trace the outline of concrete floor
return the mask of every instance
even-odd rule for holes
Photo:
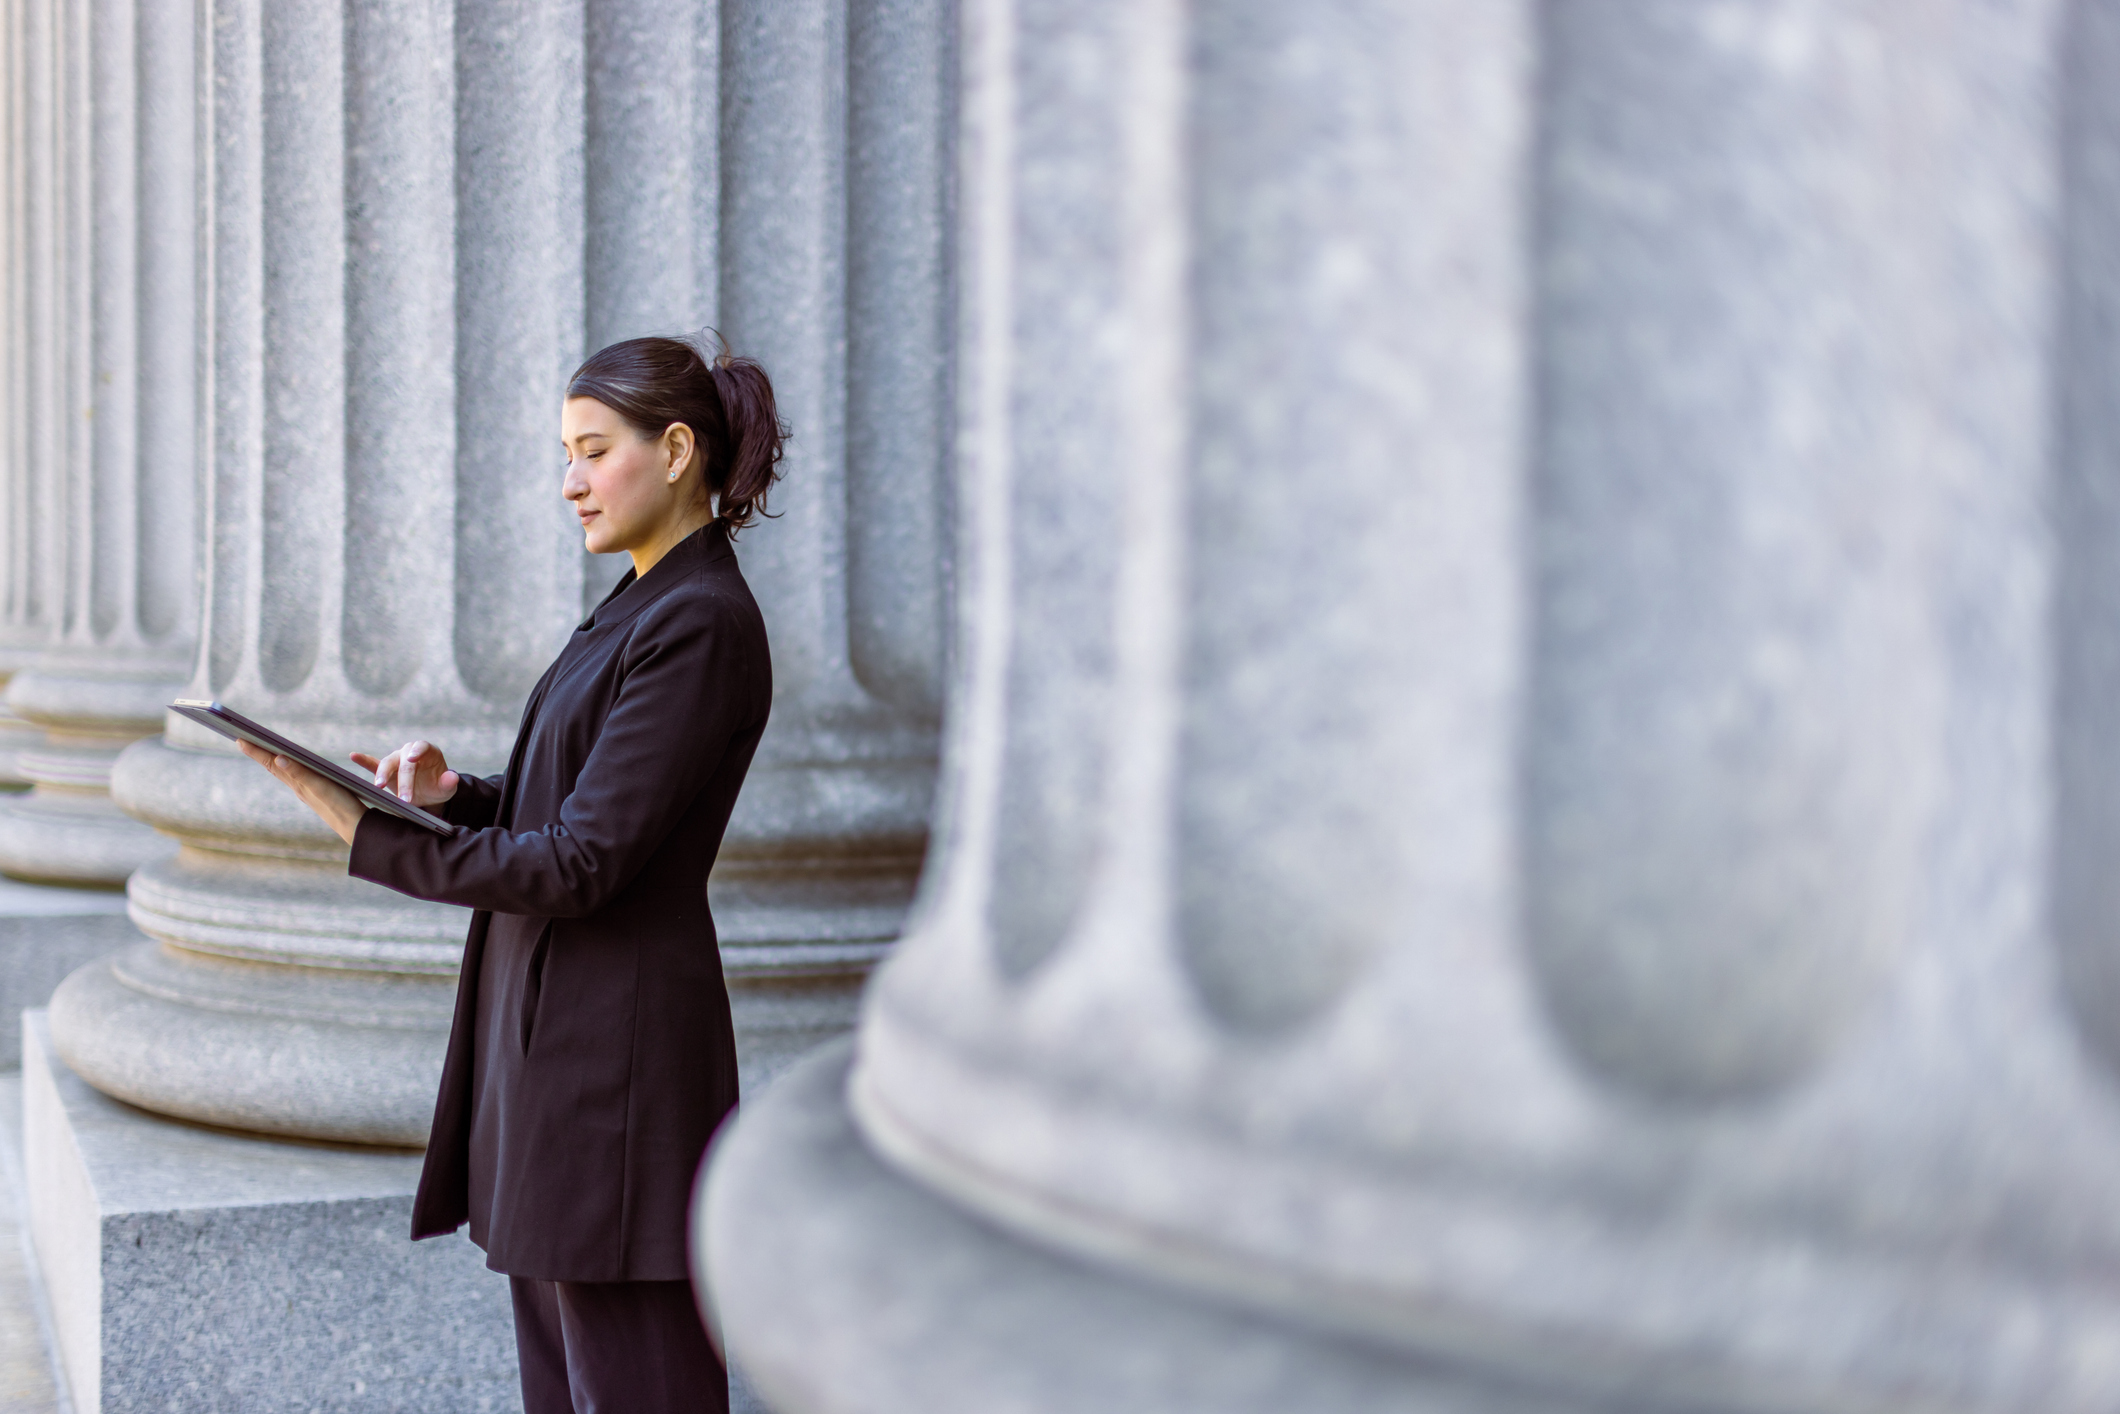
[[[21,1080],[19,1074],[0,1075],[0,1414],[72,1414],[71,1407],[57,1381],[48,1324],[33,1280],[23,1208]]]

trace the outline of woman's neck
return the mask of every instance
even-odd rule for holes
[[[676,519],[648,544],[629,550],[637,579],[643,578],[667,553],[713,520],[715,512],[710,504],[695,507],[685,515]]]

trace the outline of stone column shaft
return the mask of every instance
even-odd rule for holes
[[[740,1015],[756,1002],[755,1032],[782,1026],[775,1064],[850,1022],[853,988],[900,927],[924,845],[934,766],[941,607],[947,584],[939,533],[946,396],[944,243],[948,17],[939,3],[727,2],[722,9],[719,320],[732,347],[766,366],[793,437],[770,519],[740,537],[739,554],[766,616],[774,652],[775,708],[724,845],[713,900]]]
[[[40,567],[44,551],[37,538],[38,478],[33,474],[46,429],[45,388],[49,370],[49,294],[54,287],[56,247],[49,237],[57,132],[51,111],[56,54],[51,7],[32,0],[14,0],[3,10],[6,90],[0,120],[5,122],[4,233],[5,331],[0,340],[0,358],[4,358],[5,432],[0,434],[0,477],[5,479],[0,505],[4,578],[0,578],[0,672],[10,677],[33,660],[50,633]],[[30,785],[15,762],[21,749],[41,745],[44,734],[0,703],[0,788],[19,789]]]
[[[578,350],[578,318],[563,295],[580,237],[563,218],[579,182],[578,32],[563,13],[463,12],[426,0],[387,7],[229,2],[213,15],[211,165],[213,190],[212,535],[204,645],[191,694],[217,697],[333,754],[428,736],[468,772],[499,768],[525,691],[575,620],[581,572],[548,468],[553,403],[520,390],[555,387]],[[346,878],[343,846],[282,788],[200,728],[172,720],[164,736],[127,753],[115,789],[125,808],[184,842],[179,854],[138,873],[129,890],[134,921],[157,941],[71,979],[54,1003],[54,1042],[85,1079],[146,1107],[246,1128],[404,1145],[424,1140],[467,915]]]
[[[8,709],[45,729],[45,740],[15,758],[33,792],[0,808],[0,869],[19,877],[110,886],[173,846],[118,810],[108,797],[109,772],[119,749],[159,728],[163,707],[190,669],[196,627],[195,300],[191,15],[181,7],[100,0],[83,8],[52,6],[52,19],[79,26],[85,60],[63,64],[88,89],[60,106],[68,121],[69,180],[85,190],[85,201],[61,199],[60,208],[83,222],[65,236],[69,301],[45,356],[66,381],[39,405],[63,421],[54,440],[34,453],[29,470],[49,485],[38,535],[43,599],[50,607],[54,642],[8,687]]]

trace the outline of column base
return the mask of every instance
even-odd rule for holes
[[[74,972],[52,994],[49,1022],[58,1052],[76,1073],[107,1094],[158,1113],[234,1129],[347,1143],[425,1147],[454,1002],[455,978],[254,963],[190,952],[161,943],[145,942]]]
[[[45,732],[0,702],[0,793],[27,790],[34,783],[20,770],[19,757],[24,751],[33,751],[44,744]]]
[[[1031,1247],[990,1227],[882,1165],[855,1132],[843,1100],[851,1041],[794,1066],[720,1141],[693,1220],[695,1279],[711,1291],[727,1346],[779,1414],[875,1414],[904,1409],[1010,1409],[1050,1414],[1338,1414],[1580,1414],[1601,1407],[1275,1322]]]
[[[124,815],[105,793],[56,792],[39,783],[30,793],[0,800],[0,872],[16,879],[73,886],[118,889],[141,865],[175,854],[177,842]],[[33,761],[38,753],[28,751],[23,757]]]
[[[32,1241],[50,1299],[57,1343],[77,1414],[123,1409],[218,1411],[513,1411],[520,1407],[507,1285],[462,1235],[415,1244],[407,1239],[418,1156],[236,1136],[157,1118],[105,1098],[69,1071],[54,1054],[42,1012],[24,1019],[25,1151]]]
[[[124,896],[117,892],[30,884],[0,878],[0,1047],[0,1070],[14,1070],[21,1054],[20,1017],[24,1008],[44,1006],[63,978],[81,967],[140,941],[140,935],[127,918]]]

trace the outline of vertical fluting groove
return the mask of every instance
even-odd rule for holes
[[[785,479],[771,501],[780,518],[743,539],[744,571],[757,590],[773,639],[776,695],[787,700],[822,684],[845,692],[844,463],[845,283],[845,16],[843,0],[725,0],[721,60],[723,116],[720,307],[726,333],[737,352],[758,358],[772,377],[781,414],[794,430],[784,461]]]
[[[136,427],[128,480],[135,488],[133,600],[123,610],[151,642],[183,644],[196,632],[199,501],[197,401],[199,357],[198,229],[194,8],[184,4],[141,4],[136,29],[139,80],[135,136],[140,162],[134,235],[139,285]]]
[[[251,659],[264,628],[256,613],[264,555],[263,461],[266,445],[266,282],[262,0],[209,0],[213,7],[201,41],[208,46],[202,111],[209,116],[209,131],[202,135],[202,160],[208,167],[210,355],[210,418],[211,572],[207,645],[203,652],[211,692],[224,693]]]
[[[1188,484],[1183,707],[1176,821],[1179,931],[1186,968],[1211,1013],[1238,1032],[1275,1033],[1317,1015],[1385,946],[1436,947],[1509,937],[1519,623],[1523,269],[1519,207],[1526,133],[1527,20],[1516,4],[1328,0],[1298,8],[1253,0],[1198,11],[1191,118],[1194,193],[1192,464]],[[1294,368],[1309,381],[1300,400],[1275,393]]]
[[[1540,177],[1539,442],[1535,456],[1536,638],[1526,802],[1527,940],[1550,1016],[1589,1070],[1638,1093],[1710,1101],[1772,1092],[1808,1073],[1847,1033],[1903,938],[1918,855],[1933,660],[1920,611],[1924,480],[1898,435],[1906,348],[1942,291],[1901,298],[1930,228],[1895,209],[1904,138],[1894,128],[1890,71],[1868,59],[1908,36],[1866,34],[1876,19],[1852,12],[1813,22],[1827,28],[1795,63],[1763,25],[1686,4],[1581,0],[1545,10],[1545,128]]]
[[[288,692],[306,683],[324,653],[341,595],[343,527],[346,502],[347,403],[346,18],[337,0],[291,0],[264,5],[261,19],[265,418],[263,460],[254,470],[262,511],[262,559],[257,604],[259,677],[271,689]]]
[[[2052,882],[2054,935],[2066,999],[2080,1031],[2108,1066],[2120,1067],[2120,872],[2112,865],[2120,846],[2120,567],[2120,418],[2112,401],[2120,370],[2120,171],[2120,17],[2109,4],[2071,4],[2062,25],[2059,116],[2061,189],[2057,428],[2052,517],[2056,554],[2052,614],[2054,660]]]
[[[24,322],[27,363],[25,382],[26,422],[24,503],[28,509],[27,566],[24,581],[32,615],[45,616],[51,601],[48,581],[55,556],[49,545],[33,528],[51,521],[51,470],[62,455],[63,416],[53,389],[58,360],[52,334],[58,311],[60,274],[55,267],[60,190],[54,180],[58,144],[54,128],[53,7],[25,1],[25,145],[28,168],[25,185],[26,280]]]
[[[932,921],[960,899],[977,921],[989,918],[995,820],[1006,744],[1007,662],[1010,649],[1010,484],[1012,477],[1015,62],[1013,0],[964,0],[956,9],[961,117],[957,150],[955,362],[964,375],[954,398],[955,470],[953,560],[959,572],[943,767],[928,855],[908,935],[929,931]]]
[[[722,0],[701,0],[692,33],[692,87],[690,149],[692,209],[690,213],[693,316],[701,325],[719,328],[722,145]]]
[[[5,358],[0,408],[0,457],[0,549],[7,556],[0,568],[0,593],[4,593],[5,626],[11,635],[27,622],[26,595],[21,581],[27,552],[22,473],[27,462],[26,433],[27,408],[22,386],[26,365],[25,250],[23,172],[27,139],[24,130],[25,73],[23,63],[21,0],[4,0],[0,7],[0,81],[6,86],[0,92],[0,151],[0,242],[4,242],[0,272],[0,355]]]
[[[218,280],[216,266],[216,243],[220,219],[217,195],[216,108],[218,101],[215,0],[197,0],[191,13],[189,91],[184,97],[189,124],[189,192],[193,213],[194,249],[190,252],[193,281],[190,304],[195,313],[188,339],[193,374],[190,387],[191,445],[193,455],[190,482],[193,489],[191,626],[196,636],[190,690],[214,691],[213,615],[217,600],[216,537],[217,456],[216,447]]]
[[[1012,267],[1015,328],[1040,328],[1041,338],[1012,344],[1009,510],[1010,620],[1006,723],[989,923],[997,963],[1006,975],[1022,976],[1052,953],[1076,918],[1088,886],[1110,762],[1119,536],[1110,524],[1111,502],[1085,489],[1108,485],[1130,461],[1127,393],[1133,332],[1125,203],[1133,93],[1113,97],[1110,74],[1129,72],[1135,9],[1116,0],[1090,5],[1028,0],[1016,14]]]
[[[32,315],[35,378],[33,496],[37,524],[61,527],[59,535],[46,537],[38,563],[37,588],[40,604],[51,614],[55,632],[64,633],[65,580],[71,564],[71,546],[65,517],[66,465],[71,449],[72,422],[65,329],[69,313],[69,190],[66,134],[67,98],[65,0],[32,9],[36,26],[36,66],[32,81],[36,186],[32,196],[38,266]]]
[[[453,668],[454,479],[442,472],[455,462],[455,76],[453,8],[443,0],[350,5],[346,23],[346,434],[341,646],[345,675],[352,686],[377,697],[394,696],[427,667]]]
[[[99,529],[96,481],[90,470],[96,454],[93,418],[96,208],[93,161],[95,139],[93,0],[61,0],[59,30],[60,103],[58,122],[63,196],[60,264],[64,304],[54,332],[62,379],[63,447],[53,475],[65,518],[60,523],[68,559],[57,589],[65,639],[77,643],[89,641]]]
[[[83,527],[87,599],[80,637],[100,643],[130,620],[138,552],[135,483],[138,458],[139,306],[139,232],[137,202],[141,171],[136,143],[138,103],[143,75],[137,45],[135,0],[93,0],[92,64],[93,68],[91,177],[94,203],[93,227],[87,250],[92,264],[91,379],[88,403],[91,456],[76,472],[84,481],[89,514]]]
[[[11,282],[7,310],[10,357],[7,450],[10,460],[5,481],[9,561],[6,570],[10,624],[34,623],[34,550],[30,518],[33,399],[29,390],[33,357],[30,293],[33,267],[29,185],[32,154],[30,123],[30,61],[25,0],[10,0],[7,16],[9,50],[5,101],[9,144],[8,198],[10,202],[8,271]]]
[[[688,0],[587,0],[584,120],[586,233],[582,282],[586,293],[584,353],[641,334],[692,335],[714,322],[719,163],[719,6]],[[591,556],[582,553],[585,607],[602,597],[628,566],[624,555]]]
[[[581,355],[583,314],[582,117],[584,24],[579,4],[526,8],[506,0],[457,7],[456,532],[456,665],[469,690],[488,701],[513,704],[529,689],[564,636],[581,575],[580,532],[559,494],[558,416],[564,380]]]
[[[586,253],[587,341],[591,349],[638,335],[691,333],[705,320],[693,253],[700,234],[694,225],[702,210],[692,187],[698,172],[694,161],[697,31],[717,23],[712,9],[687,0],[585,0]]]
[[[947,219],[949,0],[853,0],[848,8],[847,307],[847,533],[849,656],[856,678],[874,696],[922,719],[939,717],[944,643],[944,466],[949,370],[947,315]]]
[[[65,221],[67,188],[64,181],[62,5],[31,5],[32,70],[30,83],[32,184],[30,199],[34,269],[30,311],[32,388],[30,413],[32,429],[30,505],[34,525],[62,525],[59,479],[68,453],[71,412],[64,392],[65,356],[59,332],[66,314]],[[65,545],[40,536],[32,586],[38,608],[53,617],[55,631],[63,628],[56,611],[64,598],[54,590],[67,565]]]

